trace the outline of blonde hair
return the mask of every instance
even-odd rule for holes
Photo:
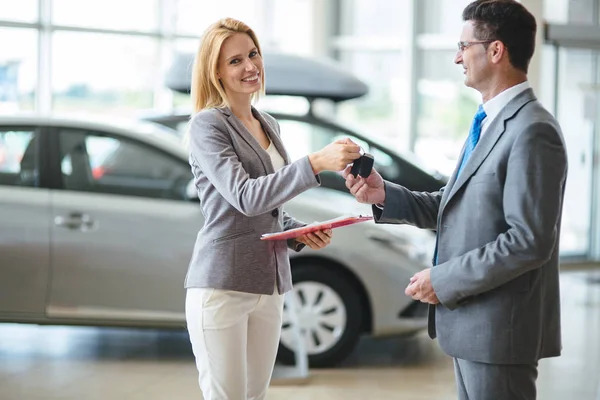
[[[254,32],[249,26],[242,22],[232,18],[224,18],[209,26],[203,34],[193,67],[191,86],[191,95],[194,114],[204,109],[216,107],[217,108],[225,107],[229,105],[227,96],[217,76],[218,62],[222,46],[225,40],[237,33],[246,33],[252,40],[257,49],[259,55],[262,57],[262,52],[257,38]],[[265,83],[264,71],[260,74],[261,80],[261,89],[252,95],[252,100],[255,101],[264,93]]]

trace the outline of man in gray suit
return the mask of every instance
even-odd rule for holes
[[[406,294],[429,305],[429,335],[438,338],[443,351],[453,357],[459,398],[473,400],[535,399],[538,359],[559,356],[561,351],[559,284],[559,242],[562,207],[567,170],[567,156],[559,125],[537,100],[527,81],[527,68],[534,51],[536,24],[534,17],[518,2],[511,0],[477,0],[463,10],[464,26],[454,62],[464,67],[465,84],[481,93],[483,102],[476,114],[457,166],[446,187],[435,193],[415,192],[386,181],[375,171],[367,179],[355,178],[346,172],[346,185],[359,202],[374,204],[373,210],[377,223],[409,224],[437,231],[437,244],[432,267],[417,273],[406,288]]]

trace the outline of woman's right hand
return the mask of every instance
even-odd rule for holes
[[[315,174],[325,171],[343,171],[348,165],[361,156],[360,151],[360,147],[349,139],[345,138],[336,141],[326,146],[321,150],[309,155],[309,160]]]

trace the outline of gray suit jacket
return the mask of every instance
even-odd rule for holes
[[[435,193],[412,192],[403,187],[386,182],[386,197],[384,210],[373,208],[378,223],[405,223],[438,231],[438,265],[431,269],[431,282],[441,304],[430,307],[429,331],[431,338],[437,336],[444,351],[453,357],[480,362],[502,364],[532,363],[543,357],[559,356],[561,351],[559,281],[559,242],[562,207],[567,170],[567,157],[561,131],[557,122],[537,101],[532,90],[528,89],[512,100],[492,122],[457,179],[455,170],[446,187]]]
[[[286,230],[305,225],[286,214],[282,208],[283,204],[307,189],[318,186],[320,182],[313,172],[307,156],[291,163],[279,136],[279,125],[274,118],[253,108],[253,112],[272,142],[286,162],[286,166],[275,172],[269,155],[235,115],[228,108],[204,110],[194,115],[190,123],[190,154],[189,161],[194,175],[205,222],[197,237],[185,282],[185,287],[206,287],[262,294],[273,294],[276,282],[280,294],[292,288],[289,257],[287,250],[288,246],[298,251],[304,246],[297,241],[261,241],[260,236],[265,233]]]

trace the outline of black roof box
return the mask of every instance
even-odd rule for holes
[[[329,60],[310,58],[285,53],[263,52],[266,72],[266,93],[270,95],[284,95],[305,97],[311,99],[322,98],[337,101],[342,101],[360,97],[368,92],[367,85],[339,65]],[[190,93],[191,74],[194,58],[194,54],[180,54],[175,57],[175,61],[167,73],[166,84],[169,89],[182,93]]]

